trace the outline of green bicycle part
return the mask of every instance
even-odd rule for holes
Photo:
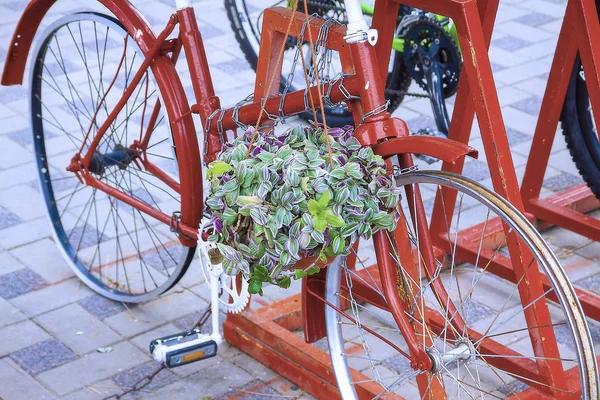
[[[445,30],[450,34],[457,44],[459,43],[457,31],[456,26],[451,19],[441,15],[434,14],[435,19],[439,22],[441,22]],[[404,52],[404,39],[395,37],[392,43],[392,49],[400,53]],[[364,15],[372,17],[374,13],[374,7],[370,5],[360,1],[361,10]],[[287,4],[290,8],[292,0],[288,0]]]

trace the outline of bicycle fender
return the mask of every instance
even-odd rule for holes
[[[454,165],[459,160],[466,156],[477,158],[479,154],[477,150],[467,145],[457,141],[446,138],[427,136],[405,136],[391,139],[377,145],[373,149],[374,153],[386,158],[400,154],[421,154],[436,158]]]
[[[49,10],[58,0],[31,0],[25,9],[18,23],[10,43],[0,83],[5,86],[22,84],[25,69],[30,49],[41,22]],[[129,33],[135,39],[141,50],[145,53],[150,50],[155,39],[155,35],[139,12],[126,0],[97,0],[122,22]]]

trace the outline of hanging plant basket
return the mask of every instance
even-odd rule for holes
[[[209,165],[207,172],[210,188],[206,203],[214,228],[209,240],[217,245],[212,254],[213,262],[222,262],[224,270],[231,275],[242,274],[250,283],[250,293],[262,293],[262,283],[269,282],[285,288],[290,287],[291,281],[319,271],[320,267],[335,256],[349,254],[352,244],[360,237],[368,239],[380,229],[393,230],[397,222],[400,193],[387,174],[384,160],[369,148],[364,148],[352,135],[352,127],[328,129],[328,138],[321,127],[295,127],[278,136],[258,134],[251,130],[226,145],[216,160]]]

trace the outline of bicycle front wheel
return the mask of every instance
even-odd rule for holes
[[[581,307],[563,269],[541,236],[523,216],[505,200],[474,182],[453,174],[433,171],[402,174],[396,179],[405,194],[402,207],[404,217],[395,233],[379,232],[375,238],[378,264],[387,263],[393,265],[395,294],[403,300],[419,346],[432,360],[432,369],[421,371],[411,366],[407,339],[402,335],[390,310],[390,298],[384,294],[384,282],[377,267],[369,267],[361,263],[352,269],[340,260],[328,267],[326,286],[326,320],[330,353],[334,371],[343,399],[376,398],[397,395],[407,399],[494,399],[516,396],[524,390],[537,390],[536,395],[528,398],[598,398],[598,378],[593,346]],[[423,248],[422,225],[430,229],[433,200],[436,196],[444,204],[450,204],[454,195],[457,199],[452,216],[435,217],[446,228],[443,237],[430,237],[435,247]],[[418,187],[424,200],[426,219],[411,216],[411,207],[414,212]],[[516,237],[533,256],[529,262],[525,252],[508,251],[506,242]],[[548,281],[540,297],[527,298],[530,285],[536,286],[543,280]],[[513,266],[512,276],[501,279],[494,272],[508,263]],[[428,254],[433,256],[433,271],[424,269]],[[520,260],[526,262],[520,272],[516,265]],[[388,248],[390,253],[382,254],[380,248]],[[539,278],[535,283],[528,281],[532,276]],[[472,243],[468,252],[465,243]]]
[[[145,58],[135,41],[115,18],[101,14],[88,12],[64,17],[52,25],[42,40],[33,60],[31,88],[31,116],[39,178],[55,240],[70,268],[91,288],[107,298],[124,302],[140,302],[152,299],[172,287],[182,276],[192,260],[195,249],[181,245],[177,235],[162,223],[102,191],[82,183],[75,174],[66,170],[76,153],[86,154],[95,134],[118,102]],[[90,174],[107,186],[168,215],[181,209],[181,196],[176,188],[179,178],[179,167],[169,121],[155,76],[149,69],[115,120],[103,136],[94,154],[94,167],[90,164]]]

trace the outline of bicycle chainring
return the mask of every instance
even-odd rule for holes
[[[226,274],[219,265],[216,266],[211,263],[207,252],[211,248],[210,244],[200,241],[198,247],[200,255],[200,261],[207,285],[210,285],[211,274],[218,276],[219,289],[219,308],[228,313],[232,313],[236,314],[244,310],[248,304],[250,299],[250,294],[248,291],[248,282],[242,278],[238,280],[236,276],[231,276]]]
[[[443,92],[445,98],[451,96],[456,92],[462,63],[462,57],[459,48],[454,39],[439,22],[426,15],[421,15],[417,18],[411,18],[400,28],[400,35],[404,40],[404,58],[411,75],[420,87],[427,91],[426,68],[436,62],[442,72]]]

